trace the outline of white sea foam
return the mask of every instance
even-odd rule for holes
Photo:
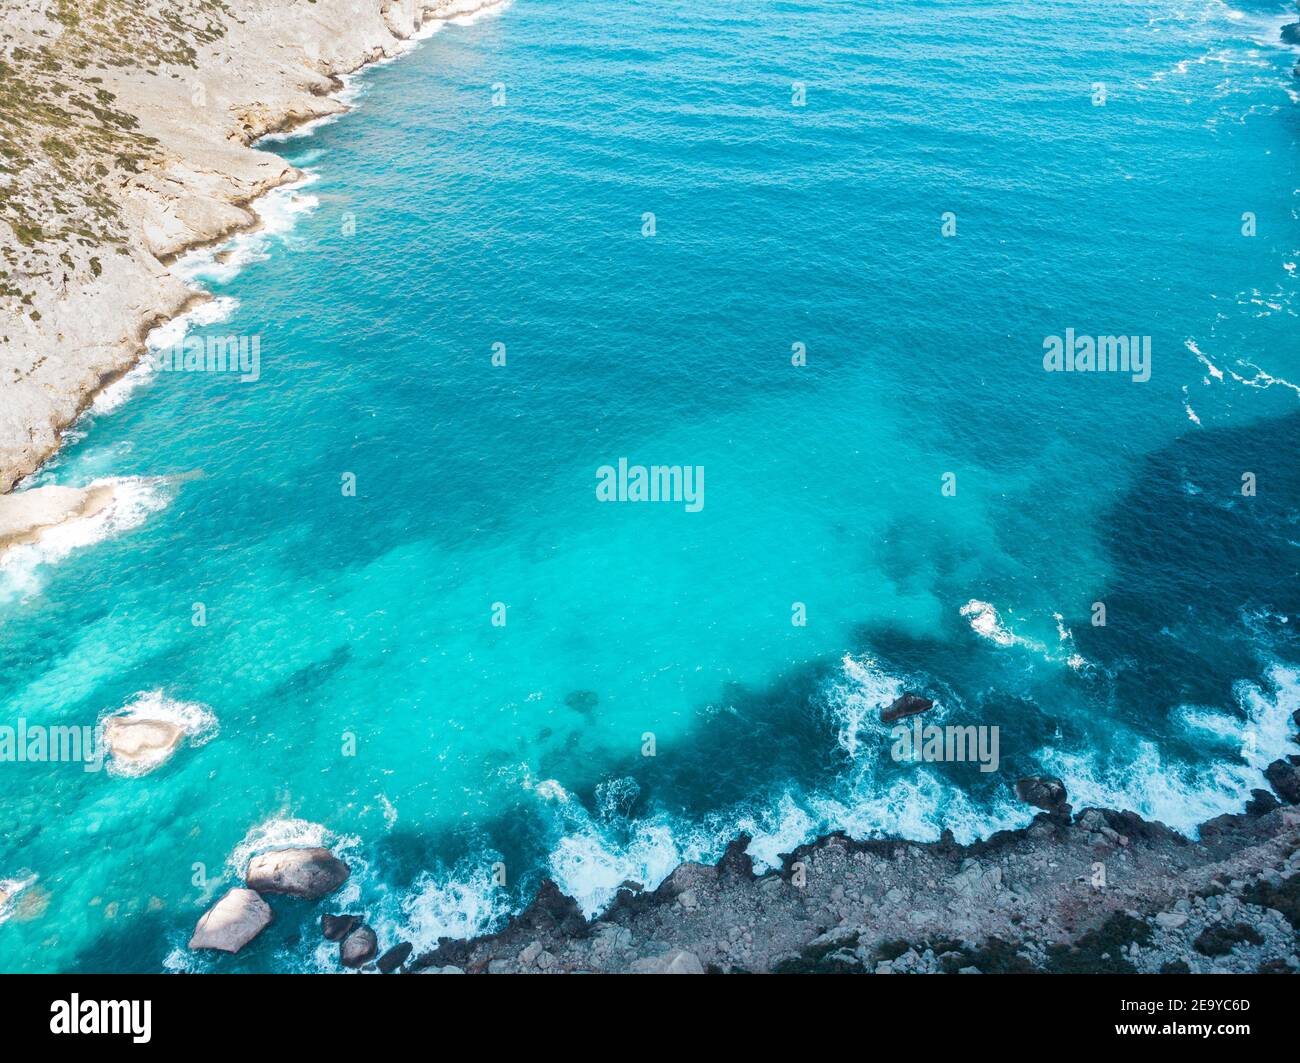
[[[227,241],[215,247],[195,249],[179,257],[170,270],[196,290],[200,290],[203,282],[226,283],[250,263],[267,259],[271,252],[272,238],[279,238],[282,243],[301,217],[319,208],[319,198],[303,191],[317,181],[320,175],[306,170],[302,179],[273,189],[254,201],[251,206],[258,219],[256,229],[235,234]],[[178,336],[168,337],[169,343],[179,342],[184,336],[183,332]]]
[[[1300,706],[1300,673],[1293,666],[1276,663],[1267,672],[1268,689],[1243,681],[1233,688],[1241,716],[1201,706],[1179,706],[1171,715],[1185,732],[1211,742],[1220,756],[1231,750],[1233,759],[1218,759],[1205,764],[1189,764],[1166,755],[1151,741],[1120,736],[1127,752],[1122,761],[1104,762],[1094,753],[1039,749],[1036,759],[1065,782],[1074,807],[1097,806],[1131,810],[1191,835],[1201,823],[1222,814],[1241,811],[1252,788],[1267,788],[1263,768],[1290,752],[1290,717]]]
[[[837,743],[851,757],[856,757],[859,747],[860,735],[874,725],[879,728],[879,710],[903,695],[904,679],[886,673],[872,657],[845,655],[841,663],[841,674],[833,679],[823,692],[821,701],[838,725]]]
[[[1072,633],[1065,625],[1063,616],[1059,613],[1052,613],[1057,632],[1059,648],[1054,650],[1035,638],[1020,635],[1010,628],[996,608],[990,603],[973,599],[960,608],[960,613],[977,635],[1001,647],[1019,647],[1039,654],[1044,660],[1055,663],[1063,663],[1075,671],[1082,671],[1090,664],[1075,648]]]
[[[491,861],[481,859],[443,874],[423,873],[401,901],[401,922],[394,929],[394,937],[412,943],[417,953],[435,948],[441,937],[460,939],[470,938],[490,931],[506,920],[511,912],[509,895],[498,886],[492,872]]]
[[[0,925],[6,922],[14,913],[21,893],[36,882],[38,876],[32,872],[24,870],[9,878],[0,878],[0,897],[5,898],[0,903]]]
[[[1019,636],[1007,627],[997,609],[991,603],[972,599],[960,608],[960,614],[967,619],[972,630],[978,635],[1001,646],[1008,647],[1018,645],[1042,651],[1046,649],[1042,643]]]
[[[219,323],[228,319],[239,305],[237,300],[228,296],[208,300],[156,327],[150,331],[145,340],[146,352],[150,355],[179,345],[193,328]],[[156,373],[156,365],[153,357],[145,357],[127,372],[96,394],[90,409],[97,414],[110,413],[123,405],[136,390],[148,382]]]
[[[1184,342],[1186,347],[1206,367],[1207,373],[1202,382],[1208,384],[1212,381],[1224,382],[1229,379],[1243,386],[1264,390],[1275,387],[1291,390],[1300,396],[1300,386],[1284,378],[1275,376],[1249,360],[1239,358],[1235,364],[1253,372],[1248,376],[1229,367],[1225,370],[1212,362],[1193,340],[1189,339]]]
[[[326,848],[338,855],[357,844],[358,839],[336,835],[323,825],[299,818],[275,816],[252,827],[232,851],[226,865],[237,878],[242,879],[248,863],[253,857],[273,850],[289,848]]]
[[[98,741],[102,749],[104,725],[111,719],[164,721],[176,726],[184,733],[189,746],[201,746],[213,738],[219,730],[217,719],[209,707],[200,703],[177,700],[167,697],[160,689],[138,693],[134,699],[122,708],[101,718],[98,724]],[[165,753],[153,760],[140,760],[130,765],[124,765],[109,757],[108,768],[110,774],[130,777],[146,774],[168,757]]]
[[[152,514],[164,508],[168,500],[168,478],[119,477],[98,479],[89,484],[91,488],[112,487],[112,497],[106,506],[95,514],[65,522],[43,532],[37,542],[12,547],[0,556],[0,596],[29,595],[40,588],[39,570],[42,566],[57,563],[74,551],[123,533],[141,524]]]
[[[917,841],[936,841],[947,828],[959,843],[968,844],[1001,830],[1024,826],[1032,820],[1031,810],[1005,794],[986,807],[980,805],[960,788],[923,769],[899,776],[886,783],[870,772],[863,772],[846,797],[816,797],[810,802],[827,829],[842,830],[854,838],[896,837]]]

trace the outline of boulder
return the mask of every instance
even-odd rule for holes
[[[653,974],[705,974],[704,969],[698,957],[693,953],[683,950],[675,949],[658,956],[638,960],[633,962],[630,968],[632,973]]]
[[[363,925],[351,931],[340,943],[340,960],[344,967],[357,968],[374,958],[377,952],[377,935],[368,925]]]
[[[232,888],[200,918],[188,946],[191,949],[213,949],[232,953],[236,953],[273,921],[271,908],[258,893],[250,889]]]
[[[1281,799],[1288,804],[1300,804],[1300,768],[1285,759],[1280,759],[1270,764],[1265,770],[1265,777]]]
[[[1300,23],[1289,23],[1282,27],[1280,33],[1281,39],[1286,43],[1294,45],[1300,45]]]
[[[114,767],[126,774],[141,775],[156,769],[170,758],[185,738],[186,731],[175,722],[131,716],[113,716],[104,721],[102,734],[105,747],[112,758]]]
[[[340,941],[353,929],[361,922],[360,916],[344,914],[337,915],[331,914],[323,914],[321,921],[323,937],[330,941]]]
[[[270,851],[253,858],[249,863],[245,877],[248,887],[265,893],[284,894],[315,901],[338,889],[350,875],[348,867],[325,848],[290,848]]]
[[[882,707],[880,717],[882,722],[889,723],[899,719],[923,713],[932,709],[934,704],[932,700],[913,693],[905,693],[888,706]]]
[[[1017,796],[1024,802],[1038,808],[1051,812],[1058,811],[1064,807],[1067,795],[1066,789],[1061,779],[1051,776],[1032,776],[1022,778],[1016,783]]]
[[[1251,790],[1251,797],[1246,806],[1245,810],[1248,815],[1256,816],[1264,814],[1282,806],[1272,792],[1257,788]]]
[[[378,970],[383,974],[389,974],[401,967],[411,955],[414,946],[409,943],[401,943],[385,952],[377,961]]]

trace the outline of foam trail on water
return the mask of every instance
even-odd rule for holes
[[[903,694],[904,679],[887,674],[872,657],[845,655],[841,662],[842,676],[823,692],[822,703],[838,726],[837,740],[840,747],[852,758],[858,754],[860,736],[871,724],[878,723],[879,708],[890,704]]]

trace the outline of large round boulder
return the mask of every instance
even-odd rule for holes
[[[377,952],[377,937],[374,930],[365,924],[351,931],[340,944],[340,961],[345,967],[357,968],[374,958]]]
[[[188,946],[191,949],[214,949],[235,954],[272,922],[273,916],[270,907],[258,893],[250,889],[232,888],[200,918]]]
[[[270,851],[255,857],[249,862],[245,878],[248,887],[263,893],[284,894],[311,900],[319,899],[338,889],[349,877],[350,872],[347,866],[325,848],[290,848]]]

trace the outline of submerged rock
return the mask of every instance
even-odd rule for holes
[[[409,957],[414,947],[409,943],[401,943],[385,952],[377,961],[378,970],[383,974],[389,974],[401,967]]]
[[[361,922],[359,916],[344,914],[337,915],[331,914],[323,914],[321,921],[323,937],[331,941],[340,941]]]
[[[567,695],[565,699],[565,705],[579,712],[586,713],[592,711],[597,705],[599,700],[596,692],[588,690],[576,690]]]
[[[1061,809],[1065,804],[1067,792],[1061,779],[1051,776],[1032,776],[1019,779],[1015,787],[1020,800],[1035,807],[1051,812]]]
[[[340,961],[345,967],[357,968],[374,958],[377,953],[377,937],[374,930],[365,924],[351,931],[340,943]]]
[[[248,887],[267,893],[285,894],[315,901],[338,889],[349,877],[350,872],[347,866],[325,848],[290,848],[270,851],[253,858],[249,863],[245,877]]]
[[[933,708],[934,701],[913,693],[905,693],[887,707],[882,707],[880,717],[882,722],[889,723],[899,719],[926,712]]]
[[[270,907],[258,893],[251,889],[233,888],[200,918],[188,946],[191,949],[214,949],[235,954],[272,922],[273,916]]]

